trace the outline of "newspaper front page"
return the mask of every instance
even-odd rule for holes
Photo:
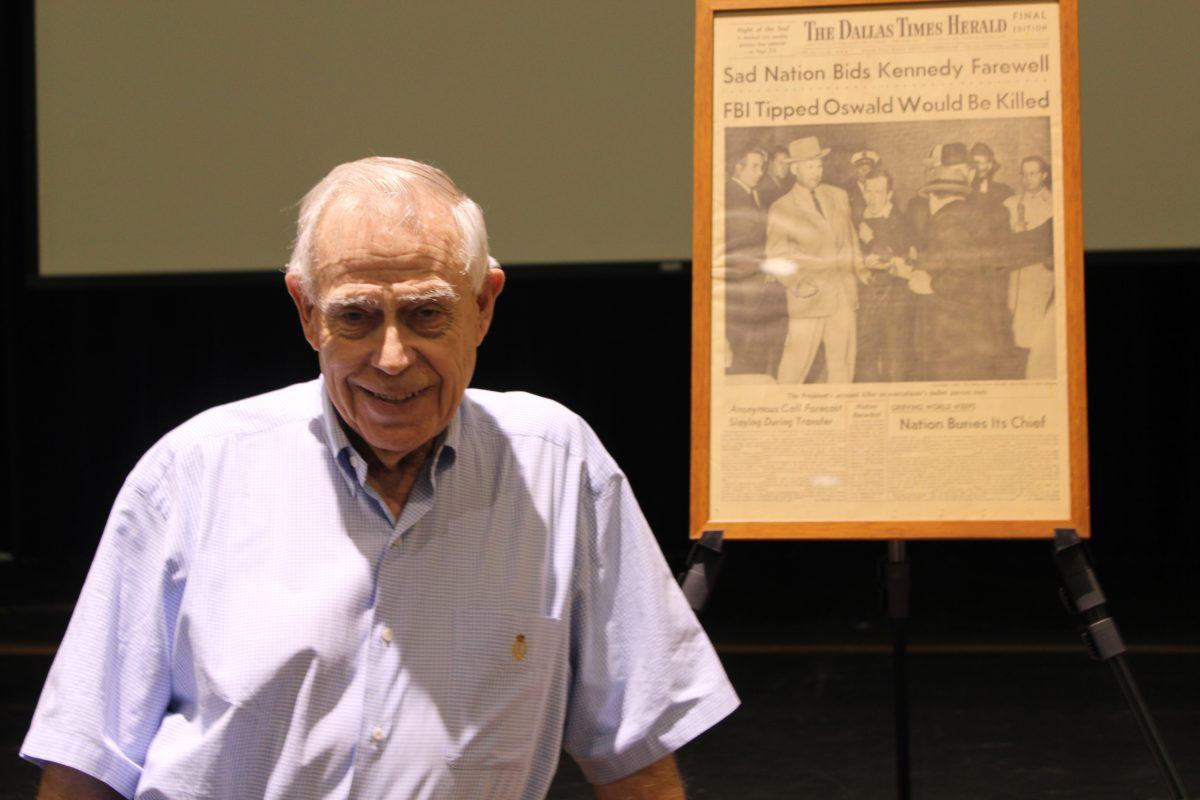
[[[713,268],[710,516],[723,521],[906,521],[1063,519],[1070,516],[1063,256],[1063,196],[1054,179],[1062,173],[1060,52],[1057,4],[998,3],[718,14],[714,21],[713,134]]]

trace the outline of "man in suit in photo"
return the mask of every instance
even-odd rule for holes
[[[975,208],[965,201],[971,190],[967,174],[956,166],[933,167],[919,194],[929,204],[929,219],[925,247],[920,256],[920,268],[911,272],[909,287],[919,295],[916,314],[916,345],[919,362],[918,377],[923,380],[990,380],[998,378],[997,361],[1005,337],[993,312],[995,273],[981,235],[981,221]]]
[[[725,189],[726,231],[726,250],[729,261],[756,260],[760,258],[765,244],[765,209],[756,190],[764,172],[766,157],[764,152],[755,147],[742,151],[732,165]]]
[[[999,171],[1001,166],[995,159],[993,150],[989,145],[983,142],[977,142],[970,148],[970,154],[974,169],[974,173],[972,185],[972,194],[986,196],[996,204],[1000,204],[1013,195],[1013,189],[1006,184],[995,180],[995,176]]]
[[[1020,266],[1009,274],[1007,305],[1012,321],[1012,334],[1014,345],[1028,354],[1023,377],[1049,379],[1056,375],[1054,351],[1054,271],[1052,222],[1053,212],[1053,196],[1049,186],[1049,164],[1039,156],[1029,156],[1021,160],[1022,191],[1004,201],[1015,245],[1020,254]]]
[[[1006,302],[1008,293],[1012,254],[1009,215],[1004,204],[1013,194],[1012,188],[994,178],[1001,166],[996,160],[992,149],[986,142],[975,142],[970,150],[972,172],[971,191],[966,199],[980,225],[979,240],[991,268],[992,300],[989,310],[995,320],[995,326],[1000,332],[1000,353],[997,359],[997,378],[1019,378],[1023,376],[1025,354],[1014,347],[1008,332],[1008,321],[1011,314]]]
[[[859,277],[864,265],[846,191],[822,182],[828,148],[822,148],[817,137],[803,137],[789,143],[789,165],[796,182],[792,189],[771,206],[767,220],[766,269],[787,289],[788,332],[778,372],[779,383],[804,383],[820,346],[824,346],[828,383],[848,383],[853,380],[856,355],[856,315]]]
[[[941,167],[955,167],[961,172],[965,180],[971,180],[973,165],[969,165],[969,156],[967,146],[962,142],[950,142],[936,145],[931,150],[929,156],[924,159],[925,179],[928,180],[933,171]],[[906,216],[913,229],[918,250],[924,249],[930,215],[928,200],[924,197],[919,195],[911,198],[906,209]]]
[[[790,173],[787,148],[780,146],[775,146],[769,150],[767,166],[761,181],[758,186],[759,197],[764,210],[769,209],[772,204],[793,187],[794,179]]]
[[[766,208],[758,192],[766,165],[766,154],[756,147],[741,152],[733,163],[725,189],[725,321],[726,339],[729,348],[726,373],[732,375],[773,376],[778,365],[786,332],[786,307],[781,286],[767,277],[761,270],[766,238]]]

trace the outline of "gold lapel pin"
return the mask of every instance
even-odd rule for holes
[[[515,638],[512,647],[512,655],[516,661],[522,661],[527,656],[528,648],[526,637],[523,633],[518,633]]]

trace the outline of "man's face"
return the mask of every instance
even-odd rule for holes
[[[978,154],[972,157],[975,169],[975,174],[980,178],[989,178],[992,173],[993,167],[993,162],[991,158],[984,154]]]
[[[428,201],[415,224],[399,225],[383,211],[359,207],[348,209],[333,203],[320,222],[315,238],[312,301],[304,297],[294,276],[288,276],[288,288],[299,310],[306,338],[317,353],[331,401],[341,418],[389,468],[436,437],[450,422],[473,373],[477,348],[487,331],[504,276],[499,270],[491,270],[478,296],[456,262],[457,229],[448,211]]]
[[[1044,186],[1047,176],[1038,163],[1034,162],[1025,162],[1021,167],[1022,184],[1025,191],[1030,193],[1038,191]]]
[[[865,159],[861,159],[855,166],[856,177],[858,182],[862,183],[873,168],[873,163]]]
[[[823,161],[818,158],[791,163],[791,171],[800,185],[810,190],[814,189],[820,184],[823,174]]]
[[[758,153],[747,153],[735,167],[735,178],[748,187],[754,188],[761,178],[764,170],[764,157]]]
[[[771,159],[769,166],[769,171],[773,178],[781,182],[788,174],[788,164],[786,160],[787,156],[783,153],[776,153]]]
[[[879,214],[885,208],[890,201],[893,193],[887,187],[888,180],[886,176],[877,176],[866,181],[864,186],[863,195],[866,205],[866,211],[874,215]]]

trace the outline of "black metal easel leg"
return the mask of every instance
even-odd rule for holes
[[[907,629],[910,581],[909,563],[906,558],[905,544],[904,540],[893,540],[888,542],[888,554],[884,574],[885,590],[887,598],[887,610],[892,636],[893,660],[893,689],[895,709],[896,771],[897,799],[910,800],[911,792],[907,654]]]
[[[1107,662],[1134,716],[1140,731],[1158,766],[1174,800],[1187,800],[1187,791],[1142,697],[1125,658],[1126,648],[1114,620],[1107,612],[1105,598],[1082,542],[1074,530],[1058,529],[1055,533],[1055,560],[1061,576],[1063,600],[1081,619],[1084,640],[1095,659]]]
[[[1141,695],[1124,655],[1119,654],[1109,660],[1110,667],[1130,707],[1133,711],[1140,731],[1161,773],[1171,792],[1170,796],[1176,800],[1187,800],[1187,791]]]
[[[693,544],[684,571],[677,576],[684,595],[694,612],[699,615],[707,602],[720,571],[723,559],[723,531],[719,530],[703,531],[701,538]]]

